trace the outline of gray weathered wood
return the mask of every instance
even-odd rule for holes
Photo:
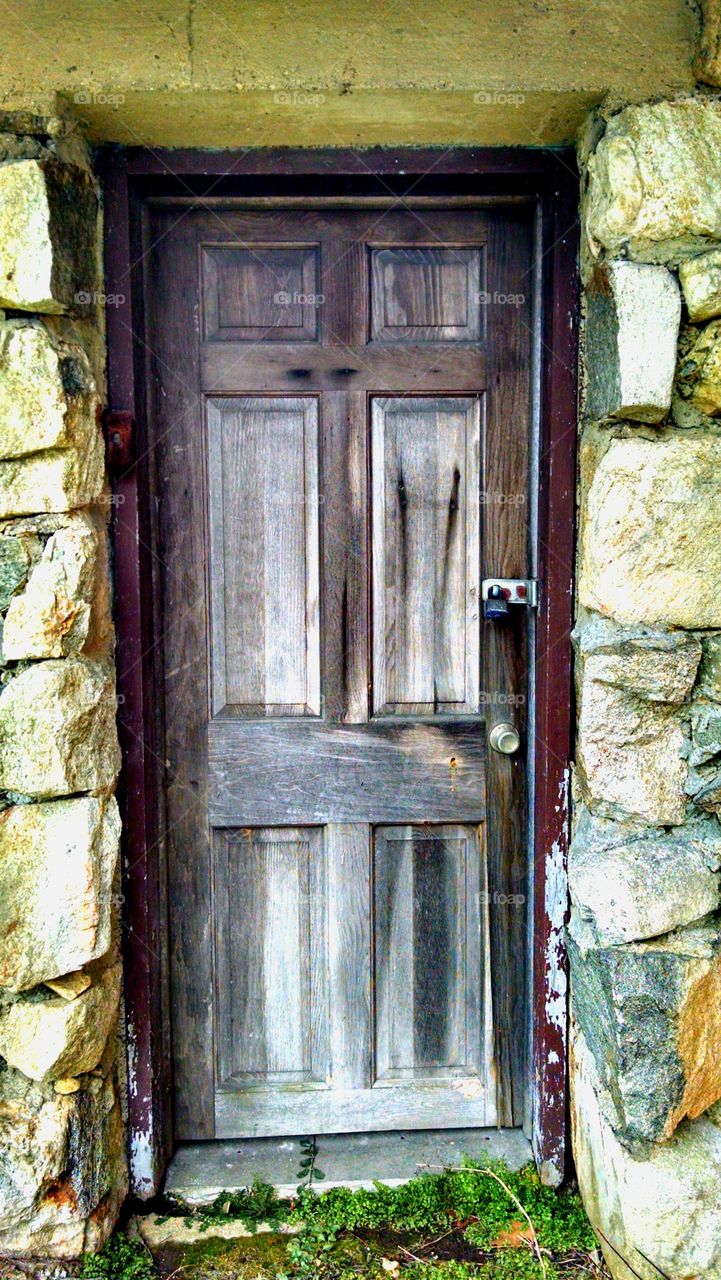
[[[485,747],[476,722],[422,723],[380,723],[352,726],[297,721],[291,734],[281,721],[257,723],[222,718],[209,724],[209,815],[212,826],[267,825],[277,823],[280,812],[288,823],[482,821],[485,813],[484,778]]]
[[[318,715],[320,711],[319,490],[317,402],[313,398],[241,397],[209,400],[207,405],[211,558],[212,681],[214,710],[256,715]]]
[[[372,408],[373,542],[373,703],[376,714],[478,713],[480,580],[479,518],[480,450],[480,408],[478,398],[375,398]]]
[[[422,1129],[494,1126],[496,1122],[495,1090],[489,1080],[448,1072],[448,1079],[420,1082],[410,1090],[406,1084],[378,1085],[370,1089],[337,1090],[313,1085],[300,1089],[296,1086],[272,1089],[220,1090],[216,1095],[215,1125],[217,1138],[334,1133],[408,1129]]]
[[[458,826],[414,827],[379,827],[376,832],[375,882],[376,973],[376,1068],[378,1079],[413,1080],[446,1073],[449,1068],[465,1069],[469,1076],[479,1076],[484,1065],[481,1049],[484,962],[488,951],[488,933],[481,933],[481,887],[485,880],[478,829]]]
[[[216,956],[218,1068],[219,1080],[257,1084],[290,1083],[327,1079],[329,1060],[326,910],[326,859],[320,828],[276,828],[219,832],[216,836]]]
[[[481,293],[483,249],[447,246],[413,248],[397,247],[371,250],[371,337],[377,341],[414,342],[477,341],[482,337],[484,309]]]

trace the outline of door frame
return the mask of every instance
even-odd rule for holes
[[[153,198],[218,198],[249,194],[322,196],[341,189],[350,197],[381,191],[401,196],[431,182],[439,195],[452,196],[460,190],[493,202],[532,201],[536,208],[538,280],[536,325],[537,459],[536,575],[543,583],[536,617],[529,790],[531,796],[533,905],[530,1118],[533,1153],[545,1184],[556,1185],[565,1177],[567,1151],[567,968],[563,933],[567,915],[567,860],[573,691],[571,669],[577,405],[579,178],[572,150],[493,148],[252,149],[239,152],[132,148],[101,151],[98,166],[103,187],[108,383],[108,461],[113,480],[112,527],[117,641],[118,718],[123,758],[119,798],[123,820],[123,937],[128,1078],[128,1137],[132,1190],[143,1198],[155,1193],[174,1145],[170,1096],[171,1070],[163,842],[160,712],[153,648],[160,637],[158,603],[153,591],[152,472],[144,446],[142,233]]]

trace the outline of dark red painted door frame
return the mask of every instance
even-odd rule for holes
[[[572,710],[571,652],[576,424],[578,181],[573,152],[500,148],[324,150],[280,149],[237,152],[159,151],[134,148],[101,154],[100,165],[104,186],[109,408],[137,421],[135,452],[118,459],[114,471],[114,558],[120,731],[124,760],[120,799],[123,816],[124,938],[128,1055],[128,1125],[132,1183],[135,1193],[147,1197],[156,1190],[173,1145],[170,1106],[170,1047],[163,948],[165,901],[162,861],[161,762],[157,755],[159,701],[154,685],[153,647],[157,636],[157,608],[153,596],[151,519],[152,465],[143,448],[143,226],[146,201],[158,196],[221,198],[233,195],[389,195],[432,194],[534,199],[538,210],[540,283],[540,411],[538,557],[541,596],[536,625],[535,679],[533,1029],[532,1042],[533,1150],[545,1181],[557,1184],[566,1168],[567,1112],[566,1024],[567,1016],[566,963],[563,934],[567,905],[566,866]]]

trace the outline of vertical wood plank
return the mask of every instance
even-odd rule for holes
[[[531,226],[528,214],[518,211],[489,219],[488,281],[489,311],[488,321],[490,369],[483,467],[483,577],[527,577],[529,572],[528,478],[531,420],[531,343],[532,327]],[[529,861],[526,828],[526,747],[514,757],[488,752],[488,837],[489,899],[499,1124],[519,1124],[523,1121],[527,1055],[526,1024],[527,992],[527,916],[529,889]],[[501,622],[486,622],[483,629],[483,680],[489,729],[495,722],[511,719],[525,735],[528,664],[528,615],[520,606]],[[494,303],[495,298],[521,297],[521,304]]]
[[[372,1043],[371,1038],[371,887],[370,830],[366,824],[338,824],[327,825],[324,835],[327,852],[328,887],[328,954],[330,1041],[331,1060],[330,1075],[333,1087],[344,1089],[368,1088],[371,1082]]]

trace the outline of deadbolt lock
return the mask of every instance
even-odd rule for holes
[[[496,724],[490,729],[489,738],[491,749],[500,754],[509,755],[515,754],[520,746],[520,735],[515,726],[509,722],[501,722]]]

